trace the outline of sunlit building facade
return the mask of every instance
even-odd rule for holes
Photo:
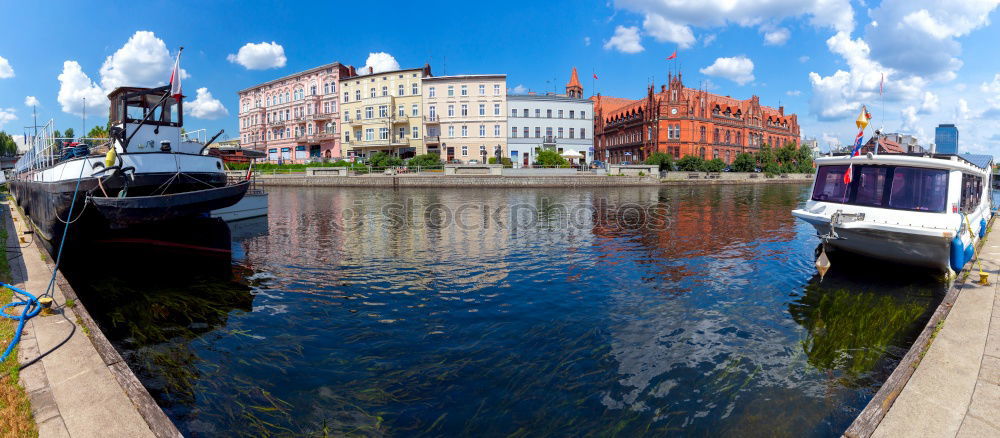
[[[437,153],[445,161],[468,163],[474,160],[483,164],[499,152],[501,157],[507,157],[507,106],[506,75],[462,75],[424,78],[424,120],[426,133],[425,142],[429,153]]]
[[[423,128],[422,81],[431,75],[430,65],[420,68],[391,71],[376,73],[371,70],[341,81],[341,122],[343,126],[342,141],[348,159],[366,159],[379,151],[405,158],[426,153]]]

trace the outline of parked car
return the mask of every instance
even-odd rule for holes
[[[596,161],[591,162],[591,168],[602,168],[606,167],[606,163],[602,162],[604,161],[594,160]]]
[[[474,160],[469,160],[468,164],[470,164],[475,165],[480,164],[478,160],[472,159]]]

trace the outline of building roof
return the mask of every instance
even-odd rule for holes
[[[460,79],[475,79],[477,78],[488,79],[492,78],[497,79],[505,79],[507,74],[470,74],[468,75],[460,75],[438,76],[431,76],[423,78],[422,80],[427,81],[451,80]]]
[[[607,112],[612,112],[637,101],[632,99],[604,96],[595,96],[590,99],[595,100],[595,105],[599,105],[602,111]]]
[[[326,64],[308,69],[272,80],[239,90],[237,93],[242,93],[250,91],[254,89],[277,83],[286,80],[299,76],[330,68],[339,67],[343,64],[339,62],[335,62]]]
[[[574,87],[578,87],[582,88],[582,84],[581,86],[578,76],[577,70],[574,66],[572,69],[571,76],[570,80],[566,85],[567,88]]]

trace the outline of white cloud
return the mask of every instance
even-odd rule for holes
[[[954,78],[957,70],[963,65],[958,56],[961,52],[961,45],[955,40],[989,24],[989,15],[1000,3],[995,0],[985,0],[940,2],[935,0],[885,0],[868,14],[881,25],[868,25],[865,29],[865,37],[871,44],[871,56],[880,63],[903,73],[947,80]]]
[[[849,0],[806,0],[802,1],[784,0],[761,1],[756,0],[696,1],[662,0],[618,0],[613,3],[616,7],[644,15],[643,30],[661,42],[669,41],[684,47],[689,46],[694,41],[692,27],[709,28],[721,27],[731,24],[747,27],[772,26],[787,18],[808,16],[812,25],[818,27],[828,27],[838,31],[850,31],[854,26],[853,11]],[[634,44],[639,45],[638,33]],[[774,38],[781,38],[780,31]]]
[[[168,84],[174,61],[165,43],[152,32],[148,31],[136,31],[125,44],[112,55],[107,57],[100,69],[101,85],[107,93],[117,87],[122,86],[156,87]],[[182,70],[181,78],[186,78],[187,74]]]
[[[519,84],[511,90],[513,94],[526,94],[529,90],[524,85],[520,84]]]
[[[921,114],[929,114],[937,111],[939,103],[939,99],[937,95],[929,91],[926,91],[923,96],[920,108],[918,112]]]
[[[676,44],[681,48],[689,48],[696,40],[690,27],[672,22],[657,14],[647,14],[643,23],[643,27],[647,33],[659,42],[671,42]],[[637,29],[634,35],[636,45],[640,44]]]
[[[792,96],[799,96],[801,95],[801,91],[796,89],[797,90],[790,90],[786,92],[787,95]]]
[[[27,106],[29,107],[36,106],[40,106],[40,102],[38,100],[35,96],[26,96],[24,103],[26,107]]]
[[[811,58],[807,55],[802,55],[804,56],[800,56],[798,59],[800,63],[805,63],[809,61],[810,59]]]
[[[765,44],[770,45],[774,45],[778,46],[782,45],[786,43],[790,37],[790,31],[786,28],[778,28],[766,31],[764,35]]]
[[[954,118],[958,121],[966,121],[973,117],[967,101],[963,98],[959,98],[957,103]]]
[[[640,42],[641,39],[639,35],[638,26],[627,27],[619,25],[615,30],[615,35],[603,45],[604,49],[609,50],[614,49],[620,52],[631,54],[642,52],[644,49]]]
[[[754,80],[753,70],[754,66],[753,62],[747,57],[741,55],[736,57],[723,57],[717,58],[713,64],[699,70],[703,74],[725,78],[742,85]]]
[[[219,100],[214,98],[207,88],[203,87],[197,90],[197,95],[195,100],[185,104],[187,113],[194,117],[204,119],[214,120],[223,117],[228,116],[228,112],[224,106]]]
[[[374,73],[398,70],[401,68],[400,65],[394,57],[388,53],[384,52],[371,52],[368,57],[363,68],[365,75],[370,67]]]
[[[248,43],[241,47],[236,54],[230,54],[226,57],[229,62],[238,64],[249,70],[260,70],[285,67],[287,60],[283,47],[275,42]]]
[[[708,34],[703,37],[702,42],[703,46],[708,46],[712,43],[717,39],[717,35],[715,34]]]
[[[0,55],[0,79],[9,78],[15,77],[14,71],[8,60]]]
[[[591,40],[589,36],[588,37],[584,37],[583,41],[585,46],[590,46],[591,42]]]
[[[987,83],[985,82],[981,84],[980,91],[985,94],[987,101],[992,108],[1000,109],[1000,72],[993,77],[992,82]]]
[[[901,122],[900,131],[904,133],[914,133],[918,128],[917,108],[912,105],[903,108],[900,112]]]
[[[95,83],[83,72],[78,62],[69,60],[64,62],[63,71],[58,77],[60,87],[57,98],[64,112],[81,116],[83,108],[83,100],[85,97],[88,112],[93,111],[94,114],[101,114],[107,111],[108,101],[103,89]]]
[[[826,145],[831,149],[837,148],[841,145],[840,140],[834,135],[829,134],[824,131],[821,136],[821,142]]]
[[[0,107],[0,129],[7,123],[17,119],[14,108],[9,108],[5,109]]]

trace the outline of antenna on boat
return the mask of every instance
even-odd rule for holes
[[[82,123],[83,124],[81,134],[82,139],[86,132],[86,99],[84,96],[83,101]]]

